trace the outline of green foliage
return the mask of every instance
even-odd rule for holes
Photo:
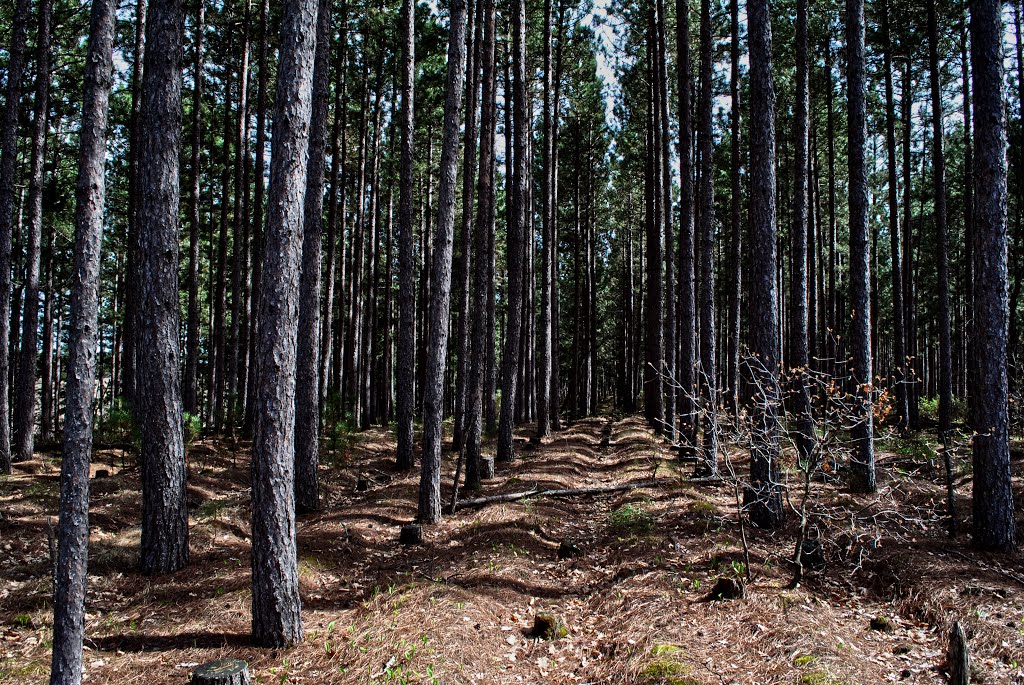
[[[691,675],[691,668],[686,664],[671,658],[657,658],[647,663],[639,672],[637,682],[646,685],[700,685],[700,680]]]
[[[184,433],[184,437],[186,446],[191,445],[198,438],[201,433],[202,427],[202,423],[199,416],[185,411],[183,415]]]
[[[650,512],[643,506],[630,503],[622,506],[611,513],[609,517],[609,528],[614,532],[621,534],[627,533],[642,534],[650,532],[654,526],[654,519]]]
[[[120,398],[114,401],[113,406],[109,409],[99,427],[98,431],[101,441],[121,444],[130,443],[138,450],[141,440],[134,416],[127,402]]]

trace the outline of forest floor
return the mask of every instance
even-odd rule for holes
[[[770,532],[746,528],[752,577],[743,600],[711,601],[707,595],[719,576],[742,576],[745,568],[733,486],[728,482],[698,482],[637,416],[578,420],[536,447],[519,440],[519,459],[485,484],[482,495],[526,489],[620,484],[662,478],[667,485],[599,496],[531,499],[463,510],[426,529],[423,546],[398,546],[399,526],[415,517],[417,477],[393,471],[394,443],[384,430],[362,433],[324,455],[322,512],[299,518],[299,559],[306,637],[302,646],[277,652],[250,645],[249,510],[249,453],[243,443],[199,441],[189,451],[191,564],[169,577],[149,578],[138,574],[139,472],[131,462],[122,467],[117,452],[103,452],[94,467],[111,473],[93,481],[86,654],[87,683],[185,684],[196,664],[227,656],[247,659],[260,683],[622,683],[688,685],[724,683],[829,685],[891,682],[940,683],[950,619],[965,621],[976,666],[976,683],[1024,683],[1024,580],[1019,557],[980,555],[963,534],[952,540],[945,534],[943,477],[938,461],[902,444],[880,452],[878,494],[854,496],[837,484],[814,484],[812,510],[829,565],[790,588],[798,519],[791,512],[786,529]],[[51,615],[47,521],[57,513],[59,464],[56,455],[41,454],[0,483],[0,683],[46,683],[49,666]],[[529,635],[537,612],[549,612],[565,623],[565,636],[548,642]],[[959,509],[969,511],[969,462],[960,454]],[[577,556],[557,558],[563,540],[578,546]],[[446,503],[455,461],[445,460]],[[355,492],[359,475],[372,479],[368,492]],[[745,470],[743,450],[734,450],[738,470]]]

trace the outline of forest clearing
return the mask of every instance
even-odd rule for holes
[[[1024,675],[1024,575],[1001,558],[978,553],[945,535],[942,471],[908,440],[879,451],[879,492],[853,496],[834,483],[815,487],[815,513],[830,522],[820,530],[827,566],[792,588],[794,525],[774,531],[748,530],[752,579],[742,600],[707,599],[717,578],[746,576],[732,483],[691,482],[690,472],[639,418],[597,417],[576,422],[531,449],[523,439],[522,458],[485,484],[482,494],[640,482],[662,476],[667,485],[607,496],[530,499],[463,510],[427,530],[423,546],[399,546],[399,527],[415,518],[416,481],[393,469],[394,439],[376,429],[347,442],[323,470],[323,509],[298,519],[298,546],[305,638],[297,648],[267,651],[251,645],[250,631],[248,444],[200,440],[189,448],[189,505],[193,553],[189,568],[158,584],[138,573],[138,469],[103,451],[95,466],[112,474],[94,481],[92,545],[85,667],[87,683],[183,684],[197,664],[226,657],[247,659],[256,683],[635,683],[639,685],[930,683],[943,683],[949,622],[961,618],[967,627],[978,683],[1018,683]],[[50,586],[45,519],[55,508],[57,465],[45,455],[23,464],[0,491],[6,536],[0,595],[0,682],[45,683],[49,658]],[[565,625],[565,635],[549,640],[531,634],[536,616],[546,612]],[[455,465],[445,460],[445,494]],[[367,492],[356,492],[360,476],[370,479]]]

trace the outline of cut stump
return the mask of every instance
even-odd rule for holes
[[[422,527],[418,524],[407,524],[402,526],[400,531],[399,542],[403,545],[418,545],[423,543],[423,534]]]
[[[482,480],[487,480],[495,478],[495,465],[494,458],[490,456],[482,457],[481,456],[479,466],[480,476]]]
[[[720,577],[715,584],[708,596],[708,600],[725,600],[740,599],[745,596],[745,589],[743,584],[739,579],[724,577]]]
[[[949,670],[949,681],[951,685],[968,685],[970,678],[970,659],[966,635],[962,625],[959,621],[954,621],[951,628],[947,659]]]
[[[251,681],[247,662],[237,659],[222,659],[201,665],[192,673],[191,685],[250,685]]]

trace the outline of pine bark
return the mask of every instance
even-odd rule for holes
[[[185,374],[183,391],[184,411],[195,415],[199,412],[198,389],[198,374],[200,349],[199,332],[199,248],[201,220],[200,205],[200,161],[202,141],[202,116],[203,64],[205,24],[205,0],[196,0],[195,24],[193,30],[193,77],[190,173],[188,291]]]
[[[866,95],[864,46],[865,36],[863,0],[846,0],[848,113],[849,239],[850,268],[849,292],[851,311],[850,338],[851,369],[854,397],[853,455],[851,461],[851,487],[860,492],[874,492],[876,487],[873,436],[873,385],[871,330],[871,267],[868,214],[868,190],[866,152]]]
[[[752,522],[761,527],[772,528],[782,525],[783,511],[779,474],[779,398],[778,377],[779,349],[776,272],[777,239],[776,222],[775,131],[775,93],[772,69],[772,38],[770,18],[770,0],[747,0],[750,72],[750,175],[759,181],[750,185],[751,234],[750,341],[751,357],[748,361],[754,392],[753,426],[750,474],[752,488],[745,493],[745,504]]]
[[[300,642],[303,636],[297,560],[294,483],[295,374],[304,197],[309,146],[318,5],[317,0],[288,0],[284,3],[280,35],[280,52],[276,93],[264,265],[257,345],[258,383],[253,444],[252,541],[252,609],[254,642],[262,646],[281,648]]]
[[[740,60],[739,15],[739,0],[730,0],[731,37],[730,50],[730,95],[731,99],[730,118],[731,143],[730,160],[732,267],[729,295],[730,305],[727,379],[733,416],[738,419],[740,412],[740,343],[741,329],[742,277],[744,256],[741,217],[742,190],[740,173],[741,165],[741,124],[739,64]]]
[[[299,290],[299,317],[296,382],[295,437],[295,494],[297,511],[301,513],[316,511],[320,506],[318,477],[320,428],[319,345],[321,273],[321,252],[328,106],[330,97],[330,52],[332,33],[331,2],[319,2],[313,82],[313,95],[303,219],[302,261]]]
[[[15,386],[16,396],[13,421],[14,436],[13,457],[16,462],[31,459],[33,455],[37,406],[36,397],[41,250],[42,244],[43,198],[45,175],[46,143],[49,124],[50,66],[52,0],[41,0],[38,11],[39,21],[36,62],[37,70],[33,129],[32,133],[25,262],[24,305],[19,365]]]
[[[973,519],[975,544],[986,549],[1009,551],[1015,546],[1016,536],[1009,452],[1007,352],[1008,304],[1006,116],[1003,86],[1003,44],[1002,3],[997,0],[975,0],[971,6],[971,57],[974,89],[975,175],[974,252],[977,266],[974,305],[977,370],[977,397],[974,404],[973,473]]]
[[[496,460],[500,462],[511,462],[514,458],[513,440],[514,414],[517,392],[517,372],[519,365],[523,305],[522,288],[527,235],[528,161],[527,151],[529,132],[526,29],[526,13],[525,0],[514,0],[511,10],[512,38],[512,146],[514,155],[511,192],[512,216],[507,232],[508,302],[506,317],[506,331],[501,364],[501,388],[502,396],[498,434]]]
[[[83,650],[88,553],[89,466],[92,454],[92,428],[99,304],[101,250],[105,197],[105,172],[108,108],[113,79],[113,49],[117,3],[113,0],[95,0],[91,7],[89,40],[84,74],[82,124],[79,136],[78,178],[76,188],[75,233],[71,298],[71,317],[68,341],[68,367],[61,475],[60,515],[58,526],[58,551],[54,588],[53,646],[50,685],[80,685],[82,681]]]
[[[188,521],[186,505],[186,475],[180,390],[178,254],[179,250],[179,163],[180,149],[184,12],[181,0],[154,0],[149,9],[146,31],[146,48],[140,115],[139,188],[138,226],[141,286],[139,294],[136,405],[142,444],[141,450],[143,499],[141,562],[143,572],[151,575],[174,572],[188,563]]]
[[[448,49],[448,63],[438,198],[438,215],[433,241],[427,344],[425,357],[426,383],[424,389],[422,470],[419,493],[418,520],[423,523],[436,523],[441,517],[440,479],[444,401],[444,382],[447,358],[450,306],[459,131],[462,112],[467,60],[465,39],[467,19],[466,0],[454,0],[451,7],[451,20]]]
[[[694,215],[695,199],[693,179],[693,124],[691,112],[691,97],[692,77],[690,59],[689,0],[676,0],[676,33],[678,72],[677,90],[679,117],[680,214],[678,270],[678,339],[679,357],[676,365],[679,385],[678,404],[680,431],[684,442],[695,447],[696,429],[694,409],[695,388],[694,373],[696,350],[695,332],[697,327],[695,303],[694,229],[695,225]]]
[[[414,190],[414,162],[415,28],[414,24],[415,0],[402,0],[402,95],[400,116],[401,142],[398,249],[399,253],[399,313],[397,349],[397,466],[404,471],[413,468],[414,437],[416,324],[414,234],[415,229]]]
[[[17,141],[19,124],[27,29],[30,7],[28,0],[17,0],[12,20],[11,39],[8,55],[6,98],[0,143],[0,381],[3,385],[0,389],[0,473],[11,474],[11,449],[9,408],[10,348],[7,342],[11,337],[11,303],[12,285],[11,272],[12,252],[11,247],[16,214]]]

